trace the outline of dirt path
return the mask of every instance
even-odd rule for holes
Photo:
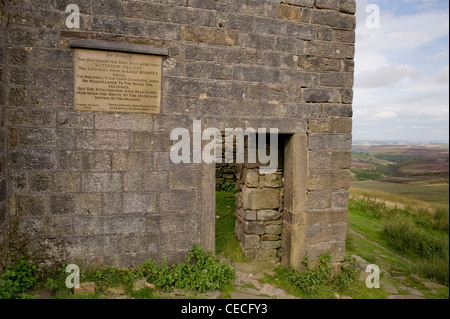
[[[271,284],[261,283],[257,280],[264,278],[266,275],[271,276],[275,276],[274,268],[277,266],[272,263],[268,262],[252,262],[248,263],[234,263],[231,265],[235,268],[237,279],[232,283],[236,291],[231,293],[231,299],[298,299],[300,298],[288,294],[283,290]]]
[[[356,230],[348,229],[351,233],[360,238],[369,242],[375,246],[376,246],[385,250],[397,258],[402,260],[412,265],[414,264],[414,262],[393,252],[387,248],[381,245],[374,241],[369,240],[369,239],[362,234],[355,231]]]

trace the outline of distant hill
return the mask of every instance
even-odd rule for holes
[[[358,181],[363,181],[372,180],[393,182],[398,183],[421,182],[444,182],[448,183],[449,175],[449,151],[448,144],[426,144],[416,145],[394,144],[371,144],[367,142],[363,142],[360,144],[353,144],[352,169],[353,180]]]

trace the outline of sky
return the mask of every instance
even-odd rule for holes
[[[355,66],[354,109],[354,140],[390,141],[397,140],[413,142],[449,141],[449,0],[357,0],[357,20]],[[377,5],[380,11],[379,28],[375,27],[374,11],[365,12],[369,5]]]

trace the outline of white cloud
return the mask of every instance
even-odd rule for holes
[[[391,85],[409,79],[418,77],[422,73],[421,69],[413,67],[409,65],[384,65],[375,70],[369,70],[363,71],[359,73],[356,79],[355,84],[356,87],[381,87]]]
[[[449,65],[446,65],[446,66],[440,69],[435,75],[424,78],[422,82],[424,84],[444,85],[449,85],[450,81],[449,69]]]
[[[449,26],[448,10],[439,10],[444,3],[440,0],[405,0],[401,2],[395,1],[373,0],[369,2],[381,4],[381,29],[368,29],[365,24],[365,8],[369,1],[365,0],[358,0],[356,51],[355,62],[354,135],[355,139],[413,139],[448,140],[449,90],[448,42]]]

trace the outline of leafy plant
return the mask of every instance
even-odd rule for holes
[[[357,260],[352,257],[347,257],[344,261],[343,265],[341,267],[341,271],[333,280],[333,287],[341,291],[346,289],[353,283],[358,279],[360,272],[359,266]]]
[[[221,186],[221,190],[228,193],[235,193],[237,192],[236,187],[236,182],[228,180]]]
[[[194,244],[193,250],[187,256],[185,262],[173,266],[169,266],[167,260],[163,260],[161,264],[151,260],[146,261],[139,269],[139,275],[143,276],[157,287],[167,290],[171,288],[188,289],[194,289],[200,292],[219,289],[224,285],[229,284],[235,277],[234,270],[227,264],[218,260],[212,253],[204,251],[198,245]]]
[[[321,256],[319,263],[315,268],[310,268],[309,261],[306,257],[302,262],[306,269],[303,273],[295,269],[291,269],[288,275],[290,280],[299,287],[307,294],[312,294],[316,292],[330,282],[332,278],[333,273],[332,264],[331,265],[332,259],[331,255],[332,254],[328,253]]]
[[[29,262],[22,258],[15,266],[8,265],[5,269],[4,273],[0,277],[0,299],[12,299],[18,297],[20,293],[23,293],[33,287],[39,278],[36,274],[36,266],[33,262]]]

